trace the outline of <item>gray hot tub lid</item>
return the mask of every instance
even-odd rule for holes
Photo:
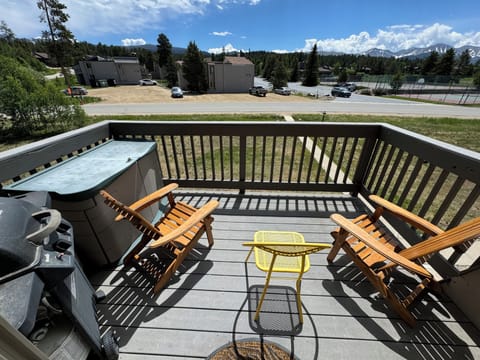
[[[156,143],[152,141],[125,141],[111,140],[59,163],[27,178],[16,182],[4,187],[5,190],[22,191],[45,191],[67,197],[73,197],[85,199],[111,183],[140,159],[156,149]]]

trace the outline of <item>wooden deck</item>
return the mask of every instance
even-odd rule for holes
[[[113,328],[120,338],[120,359],[203,359],[223,345],[239,339],[265,339],[281,345],[300,359],[480,359],[480,331],[447,299],[440,299],[429,293],[415,306],[415,313],[419,320],[416,329],[408,328],[376,295],[370,285],[345,257],[340,257],[334,265],[327,266],[326,251],[309,256],[313,267],[305,275],[302,285],[304,324],[300,327],[293,292],[295,281],[273,277],[269,294],[264,304],[259,323],[253,321],[258,292],[263,288],[265,274],[255,268],[252,257],[246,266],[244,261],[249,249],[242,246],[242,242],[252,240],[255,230],[284,230],[301,232],[307,241],[331,242],[330,232],[334,226],[327,216],[333,212],[340,212],[349,217],[355,216],[362,205],[357,199],[335,195],[331,197],[258,195],[254,194],[238,197],[233,194],[216,194],[222,205],[215,214],[213,229],[215,244],[210,250],[206,247],[207,241],[203,238],[175,280],[157,296],[153,295],[150,285],[144,278],[133,270],[120,267],[110,272],[101,272],[92,277],[93,285],[105,291],[108,297],[98,306],[99,320],[103,330]],[[210,199],[197,192],[183,194],[183,200],[198,205]],[[400,274],[403,278],[401,283],[408,286],[409,276]]]

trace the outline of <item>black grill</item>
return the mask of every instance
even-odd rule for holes
[[[101,356],[106,357],[97,321],[95,305],[96,295],[75,258],[73,243],[74,239],[72,226],[55,209],[50,209],[51,201],[47,192],[33,192],[10,198],[0,198],[0,316],[4,317],[11,325],[33,341],[38,339],[38,333],[43,335],[45,318],[39,308],[45,304],[57,314],[61,313],[81,334],[94,352]],[[108,332],[108,340],[108,344],[112,343],[112,335]]]

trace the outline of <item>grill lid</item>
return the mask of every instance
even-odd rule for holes
[[[12,277],[10,275],[24,272],[38,264],[41,258],[41,253],[42,247],[27,239],[27,235],[37,232],[44,226],[44,219],[39,219],[32,217],[32,214],[39,212],[40,208],[29,202],[18,199],[10,198],[0,198],[0,283]]]

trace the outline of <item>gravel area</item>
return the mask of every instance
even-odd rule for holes
[[[229,102],[236,101],[243,102],[247,101],[256,102],[277,102],[287,100],[290,102],[303,102],[312,101],[312,99],[305,97],[292,95],[288,96],[278,95],[270,92],[266,97],[258,97],[247,93],[225,94],[203,94],[201,95],[187,94],[182,98],[173,99],[170,95],[170,89],[159,86],[153,86],[125,85],[113,87],[89,89],[89,96],[98,97],[102,99],[102,103],[109,104],[132,103],[150,103],[191,102]]]

